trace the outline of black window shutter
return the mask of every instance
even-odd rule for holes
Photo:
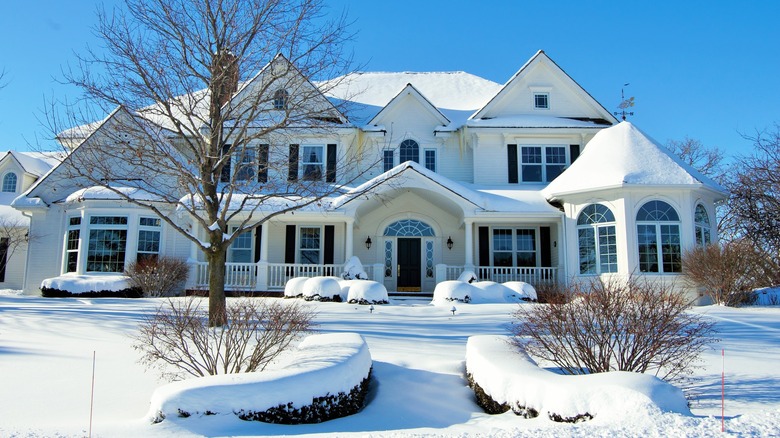
[[[336,163],[337,153],[336,155],[337,148],[337,144],[328,144],[327,147],[326,173],[326,182],[336,182]]]
[[[574,144],[573,144],[569,146],[570,152],[570,162],[572,163],[579,157],[580,153],[580,145]]]
[[[334,264],[334,249],[335,225],[325,225],[324,242],[324,249],[323,264]]]
[[[285,263],[295,263],[295,256],[296,250],[295,246],[296,236],[296,225],[286,225],[285,256]]]
[[[478,231],[479,249],[479,266],[489,266],[490,264],[489,232],[489,227],[479,227]]]
[[[231,158],[228,153],[231,147],[231,144],[224,144],[222,150],[222,156],[227,155],[227,159],[223,165],[221,172],[220,178],[220,182],[230,182],[231,176]]]
[[[540,241],[541,239],[540,251],[541,267],[552,267],[551,250],[551,234],[550,227],[542,226],[544,227],[540,227]]]
[[[297,181],[298,177],[299,167],[299,144],[291,144],[289,147],[288,170],[288,181]]]
[[[508,144],[507,147],[508,176],[508,183],[518,183],[518,165],[517,144]]]
[[[261,252],[262,236],[262,225],[255,229],[255,238],[254,259],[255,263],[260,261]]]
[[[267,183],[268,172],[269,144],[260,144],[258,151],[258,164],[257,181],[260,183]]]
[[[5,282],[7,261],[8,261],[9,238],[0,238],[0,282]]]

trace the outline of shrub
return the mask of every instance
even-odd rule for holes
[[[116,291],[108,290],[93,291],[74,293],[64,290],[53,288],[41,287],[42,297],[61,298],[68,297],[91,298],[139,298],[143,296],[141,289],[136,287],[128,288]]]
[[[716,303],[731,306],[738,306],[752,303],[754,299],[753,290],[760,287],[772,286],[780,267],[775,261],[747,240],[735,240],[722,245],[713,244],[694,248],[685,252],[682,259],[684,271],[690,284],[704,289],[704,293]]]
[[[145,296],[150,297],[157,297],[174,295],[176,291],[181,290],[183,283],[187,280],[189,268],[185,260],[169,257],[157,257],[130,263],[127,268],[125,274],[129,277],[129,281],[131,285],[142,290]]]
[[[265,299],[242,298],[228,301],[226,312],[227,325],[217,328],[208,327],[208,308],[201,308],[202,299],[196,298],[169,299],[142,322],[133,347],[142,354],[140,362],[150,368],[158,368],[163,378],[170,380],[182,379],[186,375],[199,376],[261,371],[292,344],[312,330],[314,313],[296,303]]]
[[[687,311],[689,304],[684,293],[666,285],[655,285],[630,277],[623,280],[595,280],[591,282],[571,285],[568,292],[573,298],[570,302],[533,306],[522,306],[515,314],[512,328],[513,342],[533,356],[552,363],[568,374],[586,374],[618,370],[653,374],[667,381],[682,379],[694,369],[700,353],[712,343],[718,341],[714,337],[714,322]]]

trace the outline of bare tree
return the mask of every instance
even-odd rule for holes
[[[724,164],[724,152],[717,148],[708,148],[699,140],[690,138],[686,136],[683,140],[670,140],[666,142],[666,147],[685,162],[703,174],[711,178],[717,182],[721,183],[726,172],[726,168]]]
[[[25,247],[32,238],[29,233],[28,224],[21,219],[17,219],[5,217],[0,219],[0,254],[4,253],[4,256],[0,256],[0,271],[5,272],[9,261],[20,248]]]
[[[315,85],[308,80],[344,77],[351,62],[341,52],[342,43],[349,38],[344,16],[328,19],[321,0],[125,0],[124,10],[100,11],[96,32],[105,46],[105,52],[90,51],[79,57],[78,67],[65,71],[66,81],[79,87],[92,107],[114,112],[101,124],[75,124],[74,116],[85,122],[95,120],[68,106],[64,125],[60,115],[49,115],[52,126],[80,126],[60,133],[59,140],[68,149],[78,146],[64,161],[67,181],[79,180],[103,187],[127,201],[151,210],[200,249],[209,263],[210,324],[217,327],[225,323],[224,274],[227,249],[240,234],[253,230],[272,217],[319,204],[324,197],[337,193],[371,167],[355,154],[338,153],[338,173],[319,165],[292,170],[294,161],[306,150],[290,143],[302,133],[326,135],[347,124],[342,111],[322,95],[340,83],[338,79]],[[199,237],[196,230],[205,230],[205,238]],[[183,214],[190,222],[176,219]]]
[[[571,301],[521,307],[516,314],[512,330],[515,344],[537,358],[551,362],[570,374],[597,373],[618,370],[653,374],[665,380],[681,379],[692,370],[700,353],[713,341],[714,323],[698,315],[686,312],[690,304],[683,293],[667,285],[654,285],[632,277],[627,279],[596,280],[569,286]]]
[[[705,294],[711,298],[715,303],[735,306],[750,302],[753,290],[763,286],[773,286],[780,278],[780,266],[758,247],[745,238],[726,242],[721,245],[698,246],[686,251],[683,256],[683,268],[686,275],[686,280],[695,286],[702,287]]]

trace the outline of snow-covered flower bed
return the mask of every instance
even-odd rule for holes
[[[286,424],[316,423],[353,414],[362,408],[367,390],[372,361],[368,346],[358,333],[335,333],[310,336],[303,341],[297,350],[285,357],[286,367],[270,371],[210,376],[174,382],[158,388],[152,396],[150,410],[147,416],[150,421],[158,423],[169,417],[184,417],[208,415],[235,415],[242,419]]]
[[[432,304],[441,306],[450,304],[454,302],[479,304],[492,303],[514,303],[537,300],[536,292],[532,285],[522,282],[514,282],[498,283],[490,281],[477,281],[467,272],[458,280],[439,282],[433,292]]]
[[[510,342],[508,336],[490,335],[469,337],[466,349],[466,369],[470,384],[477,395],[478,404],[489,413],[499,413],[510,410],[529,419],[543,414],[555,422],[577,422],[603,416],[618,421],[622,416],[640,413],[651,415],[660,411],[690,415],[686,400],[681,390],[655,376],[628,372],[614,372],[584,375],[560,375],[541,368],[526,353],[518,351]]]
[[[131,287],[127,276],[123,275],[87,275],[65,274],[60,276],[43,280],[41,286],[42,296],[47,297],[67,297],[71,296],[92,297],[120,297],[137,298],[143,295],[140,289]]]

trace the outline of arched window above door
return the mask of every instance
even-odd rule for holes
[[[416,237],[435,236],[433,228],[425,223],[418,220],[408,219],[397,221],[387,226],[384,232],[384,236],[396,237],[401,236],[411,236]]]

